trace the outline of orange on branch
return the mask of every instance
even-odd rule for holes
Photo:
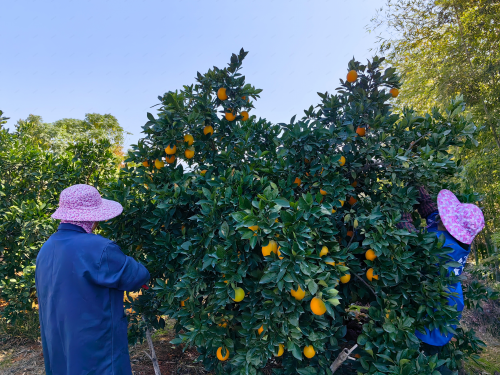
[[[392,88],[390,91],[390,93],[394,98],[398,96],[399,94],[399,90],[396,88]]]
[[[239,302],[242,301],[245,295],[245,293],[243,289],[238,287],[239,288],[234,289],[235,293],[235,298],[233,299],[235,302]]]
[[[371,249],[370,249],[366,251],[365,256],[366,259],[372,261],[377,257],[375,254],[375,252]]]
[[[304,290],[303,291],[299,285],[297,291],[296,291],[292,289],[291,291],[291,295],[297,300],[302,300],[305,296],[306,292]]]
[[[301,180],[300,178],[296,177],[294,181],[295,184],[297,184],[297,186],[300,186],[302,181]]]
[[[320,252],[320,257],[322,257],[328,254],[329,252],[328,248],[327,246],[323,246]]]
[[[357,200],[353,197],[351,196],[349,199],[349,203],[352,207],[353,206],[357,203]]]
[[[175,155],[171,155],[171,156],[166,157],[166,160],[168,164],[172,164],[174,163],[176,158]]]
[[[339,159],[340,166],[344,166],[346,162],[346,160],[344,156],[341,156],[340,161]]]
[[[353,235],[353,231],[347,231],[347,236],[352,237]]]
[[[305,356],[310,359],[311,357],[312,359],[315,355],[315,351],[313,346],[311,345],[304,347],[304,349],[303,351]]]
[[[365,137],[366,129],[367,128],[358,127],[357,126],[356,132],[358,135],[363,137],[364,135]]]
[[[231,110],[230,112],[226,112],[225,115],[226,120],[230,121],[234,121],[236,117],[232,112]]]
[[[243,121],[247,121],[249,117],[249,115],[247,111],[243,111],[241,112],[242,120]]]
[[[355,180],[351,185],[352,187],[356,187],[358,184],[357,180],[356,182]]]
[[[255,232],[256,231],[260,228],[259,227],[258,225],[254,225],[247,228]]]
[[[188,160],[189,159],[193,158],[195,154],[195,150],[193,149],[186,149],[185,152],[185,156]]]
[[[142,163],[144,167],[149,167],[149,162],[147,161],[143,161]]]
[[[281,357],[284,353],[284,346],[283,344],[279,344],[279,349],[277,354],[276,357]]]
[[[187,142],[190,147],[194,142],[194,139],[192,135],[188,134],[187,133],[184,137],[184,142]]]
[[[374,275],[373,272],[374,274],[374,270],[373,268],[369,268],[366,273],[366,276],[369,281],[372,281],[374,279],[378,280],[378,275]]]
[[[340,282],[344,284],[348,283],[350,281],[351,277],[351,275],[349,274],[347,274],[345,275],[340,278]]]
[[[218,93],[217,91],[217,96],[219,100],[223,101],[228,99],[227,93],[226,92],[226,88],[219,88]]]
[[[213,127],[209,125],[205,126],[203,131],[205,135],[209,135],[207,134],[213,135],[214,131]]]
[[[352,83],[355,82],[358,76],[358,72],[357,74],[356,70],[353,70],[349,71],[346,78],[348,82]]]
[[[155,162],[155,167],[158,169],[160,169],[164,167],[164,162],[162,160],[156,159]]]
[[[166,154],[169,155],[174,155],[176,153],[177,147],[174,145],[172,148],[169,144],[165,149]]]
[[[319,316],[323,315],[326,311],[326,307],[324,302],[320,299],[316,297],[315,297],[311,300],[310,305],[311,310],[315,315],[319,315]]]
[[[261,335],[264,330],[263,324],[258,330],[258,334]]]
[[[217,358],[221,361],[226,361],[229,357],[229,350],[226,348],[225,347],[226,353],[224,357],[222,354],[223,347],[219,347],[217,351]]]
[[[264,257],[267,256],[268,256],[272,253],[270,252],[276,253],[277,251],[277,244],[274,240],[270,240],[267,246],[263,246],[262,249],[262,253]]]
[[[327,193],[325,190],[321,189],[320,190],[320,194],[324,196],[328,194]]]

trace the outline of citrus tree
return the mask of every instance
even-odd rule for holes
[[[365,65],[353,60],[348,63],[347,81],[342,80],[336,94],[318,93],[321,103],[306,110],[300,121],[294,116],[289,123],[274,124],[250,114],[261,91],[246,82],[240,68],[247,53],[242,49],[223,70],[215,67],[204,74],[197,73],[196,83],[159,97],[158,115],[148,114],[148,121],[143,127],[144,137],[130,151],[119,180],[111,186],[106,195],[123,203],[125,212],[117,219],[104,224],[107,234],[114,237],[124,251],[145,264],[151,274],[151,287],[126,306],[131,308],[129,338],[131,342],[141,339],[144,329],[139,316],[156,328],[163,328],[165,315],[176,320],[174,344],[195,345],[206,368],[220,374],[258,374],[266,366],[275,367],[274,374],[331,374],[330,365],[344,347],[359,345],[348,365],[341,366],[337,373],[382,374],[439,374],[434,369],[446,361],[455,369],[463,356],[478,353],[480,343],[472,334],[449,326],[458,323],[456,309],[446,305],[449,284],[461,279],[457,276],[446,277],[446,268],[453,264],[435,234],[409,232],[396,227],[402,212],[412,211],[417,197],[417,184],[425,184],[434,195],[441,187],[457,188],[446,180],[458,173],[460,163],[447,151],[452,146],[472,146],[476,127],[462,114],[465,103],[458,97],[444,111],[420,116],[406,108],[400,116],[391,112],[391,99],[399,94],[399,79],[393,68],[382,69],[383,59],[376,57]],[[425,357],[414,331],[425,326],[455,333],[460,340],[449,344],[441,357]],[[366,314],[352,313],[364,305]],[[348,327],[355,327],[355,335],[349,334]]]
[[[110,149],[110,143],[106,141],[97,142],[85,141],[76,144],[64,152],[56,154],[47,150],[27,135],[0,128],[0,289],[0,298],[8,303],[2,311],[2,316],[10,325],[26,319],[26,314],[36,309],[35,272],[36,257],[43,244],[56,230],[59,222],[49,217],[57,209],[60,192],[69,186],[80,183],[87,183],[100,188],[116,177],[115,157]]]

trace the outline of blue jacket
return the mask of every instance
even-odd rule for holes
[[[438,212],[435,212],[427,217],[428,228],[428,232],[434,232],[439,237],[442,233],[445,237],[445,243],[442,247],[451,248],[453,251],[447,255],[452,257],[454,261],[458,262],[463,266],[455,268],[451,266],[448,270],[448,275],[452,272],[457,275],[461,274],[470,252],[470,245],[466,251],[447,231],[440,231],[434,220]],[[430,332],[426,327],[426,334],[423,334],[418,331],[415,332],[416,336],[422,341],[430,345],[437,346],[443,346],[449,342],[453,336],[451,333],[442,334],[437,328]],[[448,305],[452,306],[456,304],[457,311],[461,312],[464,308],[464,303],[462,287],[460,282],[449,285],[450,292],[459,294],[456,296],[452,296],[448,297]],[[452,326],[454,329],[456,326]]]
[[[35,275],[42,343],[46,370],[46,375],[132,375],[128,348],[127,333],[128,322],[124,311],[123,300],[124,291],[137,290],[150,279],[150,275],[146,268],[130,257],[124,255],[117,244],[98,235],[86,233],[83,228],[73,224],[61,223],[57,231],[43,245],[37,257]]]

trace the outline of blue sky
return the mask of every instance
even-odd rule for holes
[[[203,73],[213,66],[225,67],[232,52],[237,53],[242,47],[249,52],[242,66],[246,82],[264,90],[251,113],[274,122],[286,122],[295,114],[301,116],[310,105],[318,103],[317,92],[334,91],[347,72],[347,63],[353,56],[363,63],[374,54],[369,49],[375,47],[376,36],[367,32],[365,27],[386,0],[312,1],[267,0],[263,1],[185,0],[166,1],[50,0],[19,0],[5,3],[0,14],[0,107],[10,119],[7,124],[12,130],[16,121],[31,114],[41,115],[45,123],[64,118],[84,118],[85,113],[111,113],[127,131],[133,134],[125,137],[125,148],[138,141],[148,111],[157,112],[151,106],[158,103],[157,97],[170,90],[180,89],[183,85],[193,83],[197,71]]]

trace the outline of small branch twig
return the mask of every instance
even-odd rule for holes
[[[358,345],[356,344],[350,349],[344,348],[339,354],[338,356],[332,364],[330,368],[332,372],[332,374],[336,372],[336,371],[348,358],[354,360],[354,359],[348,356],[356,349]]]
[[[148,344],[149,347],[151,352],[151,356],[147,356],[152,360],[155,373],[155,375],[161,375],[161,374],[158,362],[154,348],[151,335],[149,328],[146,328],[146,336]],[[146,322],[144,316],[142,316],[142,319],[145,324]]]
[[[369,290],[373,293],[376,298],[378,299],[378,295],[376,293],[371,287],[371,286],[366,283],[361,277],[354,273],[353,273],[355,277],[357,277],[361,282],[365,284]]]

